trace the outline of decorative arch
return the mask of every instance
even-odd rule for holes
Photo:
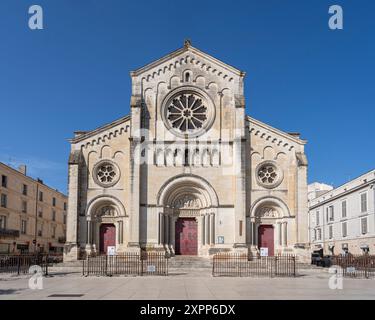
[[[117,213],[116,217],[121,217],[127,216],[125,208],[121,202],[116,197],[109,195],[99,195],[90,200],[87,206],[85,214],[87,218],[92,218],[93,214],[95,214],[96,210],[104,206],[112,206],[117,209],[118,215]]]
[[[215,191],[211,185],[204,179],[198,176],[194,175],[181,175],[167,180],[161,188],[157,196],[157,202],[158,206],[170,206],[182,195],[187,194],[191,194],[196,197],[203,208],[218,207],[219,203],[218,197]]]
[[[262,208],[274,208],[279,214],[276,218],[292,217],[291,216],[290,211],[288,207],[285,203],[285,202],[280,199],[276,197],[271,196],[267,196],[259,199],[254,202],[250,209],[250,217],[254,218],[259,217],[259,213],[261,212]]]

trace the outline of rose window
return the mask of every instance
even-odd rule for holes
[[[102,161],[95,166],[94,171],[94,178],[97,183],[102,186],[106,187],[114,185],[118,180],[119,178],[119,172],[120,174],[118,167],[113,163],[109,161]]]
[[[258,184],[266,188],[274,188],[276,187],[282,182],[283,178],[283,172],[281,168],[273,161],[267,161],[260,163],[256,168],[255,173],[256,171],[256,177]]]
[[[116,175],[113,165],[109,164],[103,164],[105,165],[101,165],[98,169],[97,176],[98,176],[98,180],[103,183],[112,183]]]
[[[167,109],[167,118],[171,127],[183,133],[193,132],[201,129],[207,120],[207,108],[204,102],[201,97],[192,93],[183,93],[171,100]]]

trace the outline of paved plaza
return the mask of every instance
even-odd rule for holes
[[[306,270],[301,276],[294,278],[243,278],[213,277],[209,274],[197,270],[193,273],[173,273],[166,277],[159,276],[129,277],[82,277],[79,272],[54,272],[43,280],[43,290],[32,290],[28,288],[29,276],[1,276],[0,281],[0,300],[30,299],[34,300],[57,299],[105,299],[166,300],[173,299],[182,300],[207,299],[211,300],[230,299],[260,300],[301,299],[313,300],[318,299],[328,300],[333,299],[375,299],[375,280],[359,279],[344,279],[343,289],[331,290],[328,284],[330,275],[324,270]]]

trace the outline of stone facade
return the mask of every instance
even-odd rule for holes
[[[323,249],[325,254],[339,254],[346,251],[353,254],[360,254],[367,251],[373,253],[375,249],[375,170],[373,170],[339,187],[325,193],[313,199],[309,200],[309,234],[312,250],[316,250]]]
[[[272,228],[271,241],[275,253],[292,252],[308,244],[307,222],[307,161],[304,152],[305,140],[300,139],[299,135],[286,133],[245,115],[245,100],[243,90],[244,73],[191,46],[187,40],[182,48],[131,73],[132,93],[130,104],[130,115],[92,131],[75,133],[75,137],[71,139],[71,152],[69,160],[69,208],[65,260],[76,260],[80,254],[102,251],[104,238],[101,225],[113,225],[116,237],[115,244],[117,252],[137,250],[142,247],[162,249],[176,255],[182,240],[175,227],[178,219],[194,219],[197,230],[190,233],[198,255],[208,255],[219,251],[238,250],[258,251],[259,225],[266,225]]]
[[[0,192],[1,196],[0,213],[0,253],[31,253],[35,251],[54,253],[62,253],[65,242],[66,222],[66,216],[68,200],[65,195],[47,186],[40,181],[32,179],[26,175],[26,167],[21,165],[20,170],[16,170],[0,162],[0,173],[1,179]]]

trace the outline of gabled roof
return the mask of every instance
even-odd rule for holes
[[[79,135],[73,138],[69,139],[70,144],[71,143],[76,143],[91,137],[97,134],[101,133],[110,129],[116,126],[125,122],[130,121],[130,115],[125,115],[127,116],[121,117],[121,118],[92,130],[88,131],[80,131]]]
[[[218,65],[227,70],[239,76],[244,76],[246,73],[230,65],[225,63],[206,53],[192,46],[190,40],[185,40],[183,47],[176,50],[150,63],[131,72],[131,75],[136,76],[148,71],[153,68],[161,64],[165,63],[165,62],[174,58],[185,52],[191,52],[213,63]]]
[[[265,129],[287,139],[296,143],[304,145],[308,141],[295,136],[294,134],[287,133],[283,131],[269,125],[265,123],[253,118],[249,116],[246,116],[246,117],[249,122],[264,128]]]

